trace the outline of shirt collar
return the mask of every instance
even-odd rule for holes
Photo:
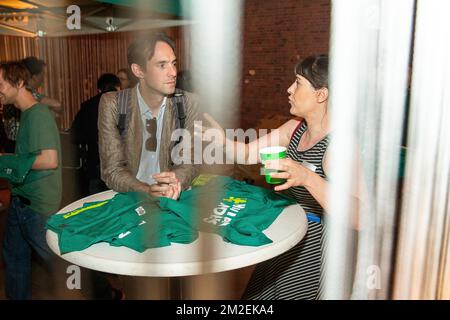
[[[155,117],[150,110],[150,109],[144,100],[140,92],[140,83],[137,87],[137,91],[138,103],[141,115],[141,116],[146,117],[146,116]],[[159,114],[155,116],[158,117],[164,109],[166,105],[167,99],[165,96],[161,104]]]

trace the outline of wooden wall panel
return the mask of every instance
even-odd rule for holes
[[[47,71],[44,85],[42,90],[44,94],[60,100],[63,104],[64,112],[62,116],[56,119],[61,130],[68,129],[80,107],[81,102],[89,98],[97,93],[96,84],[97,79],[102,73],[109,72],[115,73],[119,69],[127,66],[127,48],[136,36],[149,31],[141,31],[139,32],[123,32],[64,37],[32,38],[8,36],[0,36],[0,61],[21,59],[27,56],[36,56],[44,60],[47,64]],[[171,28],[162,30],[173,38],[177,46],[176,53],[178,57],[185,57],[182,46],[184,42],[180,40],[181,31],[177,28]],[[182,70],[190,63],[179,58],[179,69]]]

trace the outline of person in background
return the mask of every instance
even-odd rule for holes
[[[13,185],[11,202],[7,217],[5,235],[3,243],[3,254],[5,265],[5,285],[6,297],[10,299],[31,299],[32,295],[31,280],[31,264],[33,251],[51,269],[54,256],[47,244],[45,233],[45,224],[48,216],[57,212],[60,206],[62,185],[60,160],[61,152],[59,133],[55,121],[47,105],[38,102],[26,87],[31,75],[23,62],[15,61],[0,64],[0,103],[5,104],[12,104],[21,111],[21,124],[17,136],[15,153],[19,156],[37,155],[32,163],[29,175],[34,174],[34,179],[25,179],[23,183]],[[8,155],[1,155],[0,157],[8,157]]]
[[[27,84],[27,88],[31,91],[35,99],[43,104],[47,105],[56,115],[60,115],[62,112],[62,104],[58,100],[44,95],[37,90],[43,85],[45,76],[45,71],[46,63],[42,60],[38,59],[33,56],[24,58],[22,61],[30,72],[31,76]]]
[[[4,121],[3,119],[4,115],[2,112],[0,119],[0,153],[2,153],[6,152],[5,149],[5,147],[7,143],[8,137],[7,139],[6,131],[4,125]]]
[[[100,164],[98,142],[98,126],[97,128],[99,103],[102,95],[106,93],[120,90],[121,81],[115,74],[109,73],[104,73],[97,79],[97,87],[98,93],[86,101],[82,102],[80,109],[76,115],[71,128],[73,136],[73,142],[81,146],[82,170],[82,196],[92,195],[109,189],[100,177]],[[123,291],[112,286],[111,281],[114,277],[113,275],[91,270],[84,270],[88,278],[84,280],[83,287],[91,287],[91,295],[87,289],[82,287],[83,295],[90,296],[95,300],[123,300],[125,295]]]
[[[123,69],[118,70],[116,74],[117,76],[120,80],[121,85],[120,86],[120,90],[124,90],[125,89],[134,87],[136,83],[135,78],[130,69],[126,68],[121,68]]]
[[[98,130],[97,126],[98,118],[98,109],[101,96],[105,93],[119,90],[121,83],[119,79],[116,75],[109,73],[105,73],[98,78],[97,85],[98,94],[82,103],[80,109],[76,115],[72,126],[73,140],[76,144],[81,145],[83,180],[82,184],[85,188],[83,196],[91,195],[108,189],[105,184],[100,178],[100,163],[98,145]]]
[[[177,88],[190,92],[193,92],[192,83],[191,74],[189,70],[184,70],[186,71],[181,71],[178,73],[176,87]]]
[[[19,129],[20,123],[20,119],[21,113],[19,109],[14,107],[14,105],[8,104],[3,106],[3,120],[4,128],[6,135],[6,140],[4,144],[4,152],[9,153],[15,153],[16,137]]]

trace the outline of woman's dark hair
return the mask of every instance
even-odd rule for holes
[[[308,80],[315,89],[328,88],[328,55],[324,54],[318,55],[310,56],[298,63],[295,69],[295,74],[302,76]]]

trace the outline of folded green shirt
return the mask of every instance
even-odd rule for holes
[[[137,192],[117,193],[112,199],[102,201],[85,203],[82,207],[65,213],[53,215],[48,219],[46,227],[58,234],[60,253],[82,250],[98,242],[107,242],[114,246],[126,246],[137,251],[142,252],[149,248],[168,246],[171,242],[182,243],[190,243],[198,237],[198,233],[187,224],[178,216],[166,210],[161,210],[158,204],[158,199],[145,193]]]
[[[294,199],[267,189],[246,184],[247,183],[222,176],[217,176],[189,190],[183,191],[177,201],[167,198],[160,198],[160,207],[177,214],[182,218],[195,230],[219,234],[225,241],[240,245],[257,246],[263,245],[273,242],[262,232],[272,224],[285,207],[297,203]]]
[[[0,155],[0,178],[6,179],[12,183],[17,184],[22,184],[29,173],[37,155],[29,153],[30,154],[22,154],[18,155],[16,154]]]

